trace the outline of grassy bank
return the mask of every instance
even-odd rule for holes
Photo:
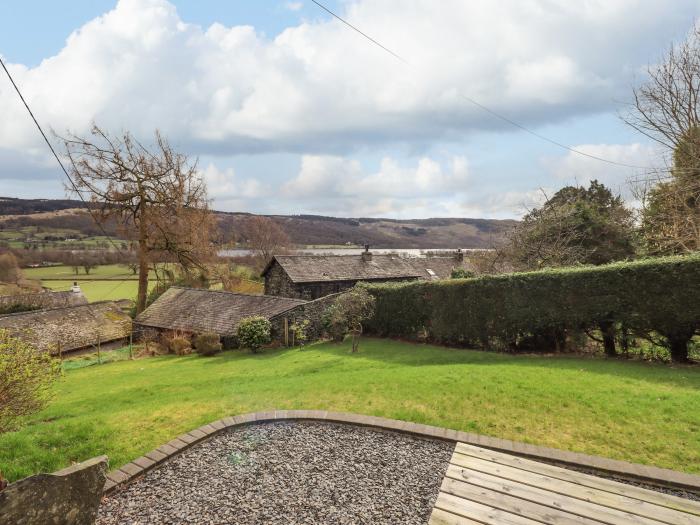
[[[415,345],[380,339],[364,340],[359,354],[348,354],[348,345],[321,344],[305,349],[271,351],[258,355],[232,351],[211,359],[197,356],[152,358],[70,370],[56,388],[55,401],[19,432],[0,435],[0,470],[12,480],[40,471],[51,471],[98,454],[107,454],[116,467],[195,427],[227,415],[270,409],[321,409],[364,413],[430,424],[696,473],[700,472],[700,371],[697,367],[681,367],[616,360],[568,357],[519,356]]]

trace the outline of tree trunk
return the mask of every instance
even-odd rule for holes
[[[605,353],[608,357],[615,357],[617,354],[616,350],[615,333],[615,327],[613,322],[607,321],[601,321],[599,325],[602,335]]]
[[[692,336],[688,336],[685,334],[679,334],[668,338],[669,348],[672,361],[681,363],[688,362],[688,344]]]
[[[149,262],[148,258],[147,229],[144,210],[142,207],[139,223],[139,250],[138,254],[139,262],[139,273],[136,312],[138,314],[142,312],[146,307],[148,284]]]

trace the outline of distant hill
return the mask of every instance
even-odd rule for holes
[[[281,225],[296,245],[338,245],[347,244],[362,245],[367,243],[376,248],[487,248],[499,244],[507,231],[515,225],[517,221],[467,218],[440,218],[405,220],[378,218],[342,218],[311,215],[271,215],[270,217]],[[6,226],[40,226],[48,228],[70,228],[89,235],[96,235],[96,228],[91,218],[85,211],[83,203],[75,200],[25,199],[6,198],[0,197],[0,218]],[[222,241],[228,243],[246,241],[241,235],[245,221],[253,214],[216,211]],[[110,234],[116,235],[116,229],[112,226],[108,228]]]

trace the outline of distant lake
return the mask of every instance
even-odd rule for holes
[[[458,248],[429,248],[423,249],[407,248],[403,249],[399,248],[393,249],[388,248],[384,249],[370,248],[370,251],[375,254],[398,254],[406,256],[420,256],[429,253],[444,255],[451,254],[455,252]],[[294,250],[293,253],[303,255],[360,255],[365,250],[362,248],[347,248],[337,247],[335,248],[306,248]],[[219,251],[219,255],[225,257],[240,257],[252,254],[251,250],[245,249],[231,249]],[[490,251],[486,249],[461,249],[466,253],[473,252]]]

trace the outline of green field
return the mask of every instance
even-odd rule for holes
[[[91,270],[90,275],[86,275],[81,267],[80,272],[77,276],[72,267],[63,265],[37,268],[26,268],[22,270],[25,277],[42,281],[42,285],[56,291],[70,290],[74,281],[77,281],[88,301],[92,302],[106,300],[135,299],[138,287],[137,277],[126,266],[114,264],[112,265],[100,265]],[[155,273],[151,271],[149,275],[149,289],[156,285]]]
[[[436,425],[700,474],[700,368],[592,358],[513,355],[443,348],[377,339],[364,340],[357,355],[348,353],[349,344],[323,343],[306,348],[270,351],[257,355],[234,351],[212,358],[170,356],[112,363],[67,371],[56,389],[54,402],[19,431],[0,435],[0,469],[11,480],[41,471],[50,471],[96,455],[107,454],[114,468],[192,429],[222,417],[253,411],[277,409],[319,409],[363,413]]]
[[[109,265],[100,265],[92,269],[87,276],[81,266],[79,269],[79,273],[76,275],[71,266],[64,265],[22,269],[24,276],[29,279],[53,280],[60,279],[66,279],[70,280],[75,278],[84,279],[115,279],[119,280],[126,279],[137,279],[137,276],[132,273],[130,269],[123,265],[115,264]],[[148,277],[155,278],[154,272],[151,271]]]

